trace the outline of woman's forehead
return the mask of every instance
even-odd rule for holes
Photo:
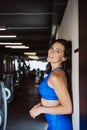
[[[63,50],[64,52],[65,48],[60,42],[56,42],[52,45],[59,49]]]

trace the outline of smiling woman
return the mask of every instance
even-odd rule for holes
[[[41,96],[41,102],[33,107],[29,112],[32,118],[34,118],[38,116],[39,115],[44,113],[46,119],[48,123],[48,129],[46,130],[71,130],[73,129],[72,126],[71,116],[72,112],[72,103],[68,88],[69,84],[68,83],[67,74],[66,76],[67,67],[67,65],[65,69],[65,67],[66,63],[70,61],[71,52],[69,51],[71,50],[70,46],[70,42],[64,39],[59,39],[55,41],[54,41],[48,51],[47,61],[50,63],[50,71],[46,77],[43,80],[40,84],[39,88],[39,92]],[[62,65],[65,64],[64,66]]]

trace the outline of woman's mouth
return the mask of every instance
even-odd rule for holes
[[[48,55],[48,58],[53,59],[53,57]]]

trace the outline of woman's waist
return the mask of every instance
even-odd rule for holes
[[[60,105],[59,104],[59,100],[49,100],[42,98],[41,97],[41,102],[43,106],[46,106],[51,107]]]
[[[66,114],[44,114],[47,121],[50,121],[60,119],[70,119],[71,121],[71,116]]]

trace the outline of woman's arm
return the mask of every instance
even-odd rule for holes
[[[41,103],[39,103],[34,106],[33,107],[29,112],[31,117],[34,118],[39,115],[41,114],[40,107],[41,109]]]
[[[53,73],[52,74],[49,79],[49,84],[53,87],[55,91],[58,96],[60,104],[58,106],[50,108],[51,109],[47,108],[42,108],[44,113],[57,114],[68,114],[72,113],[72,104],[68,89],[67,88],[67,83],[65,75],[65,74],[62,70],[58,71],[60,70],[56,71]]]
[[[34,106],[33,107],[33,108],[41,106],[41,103],[39,103]]]

